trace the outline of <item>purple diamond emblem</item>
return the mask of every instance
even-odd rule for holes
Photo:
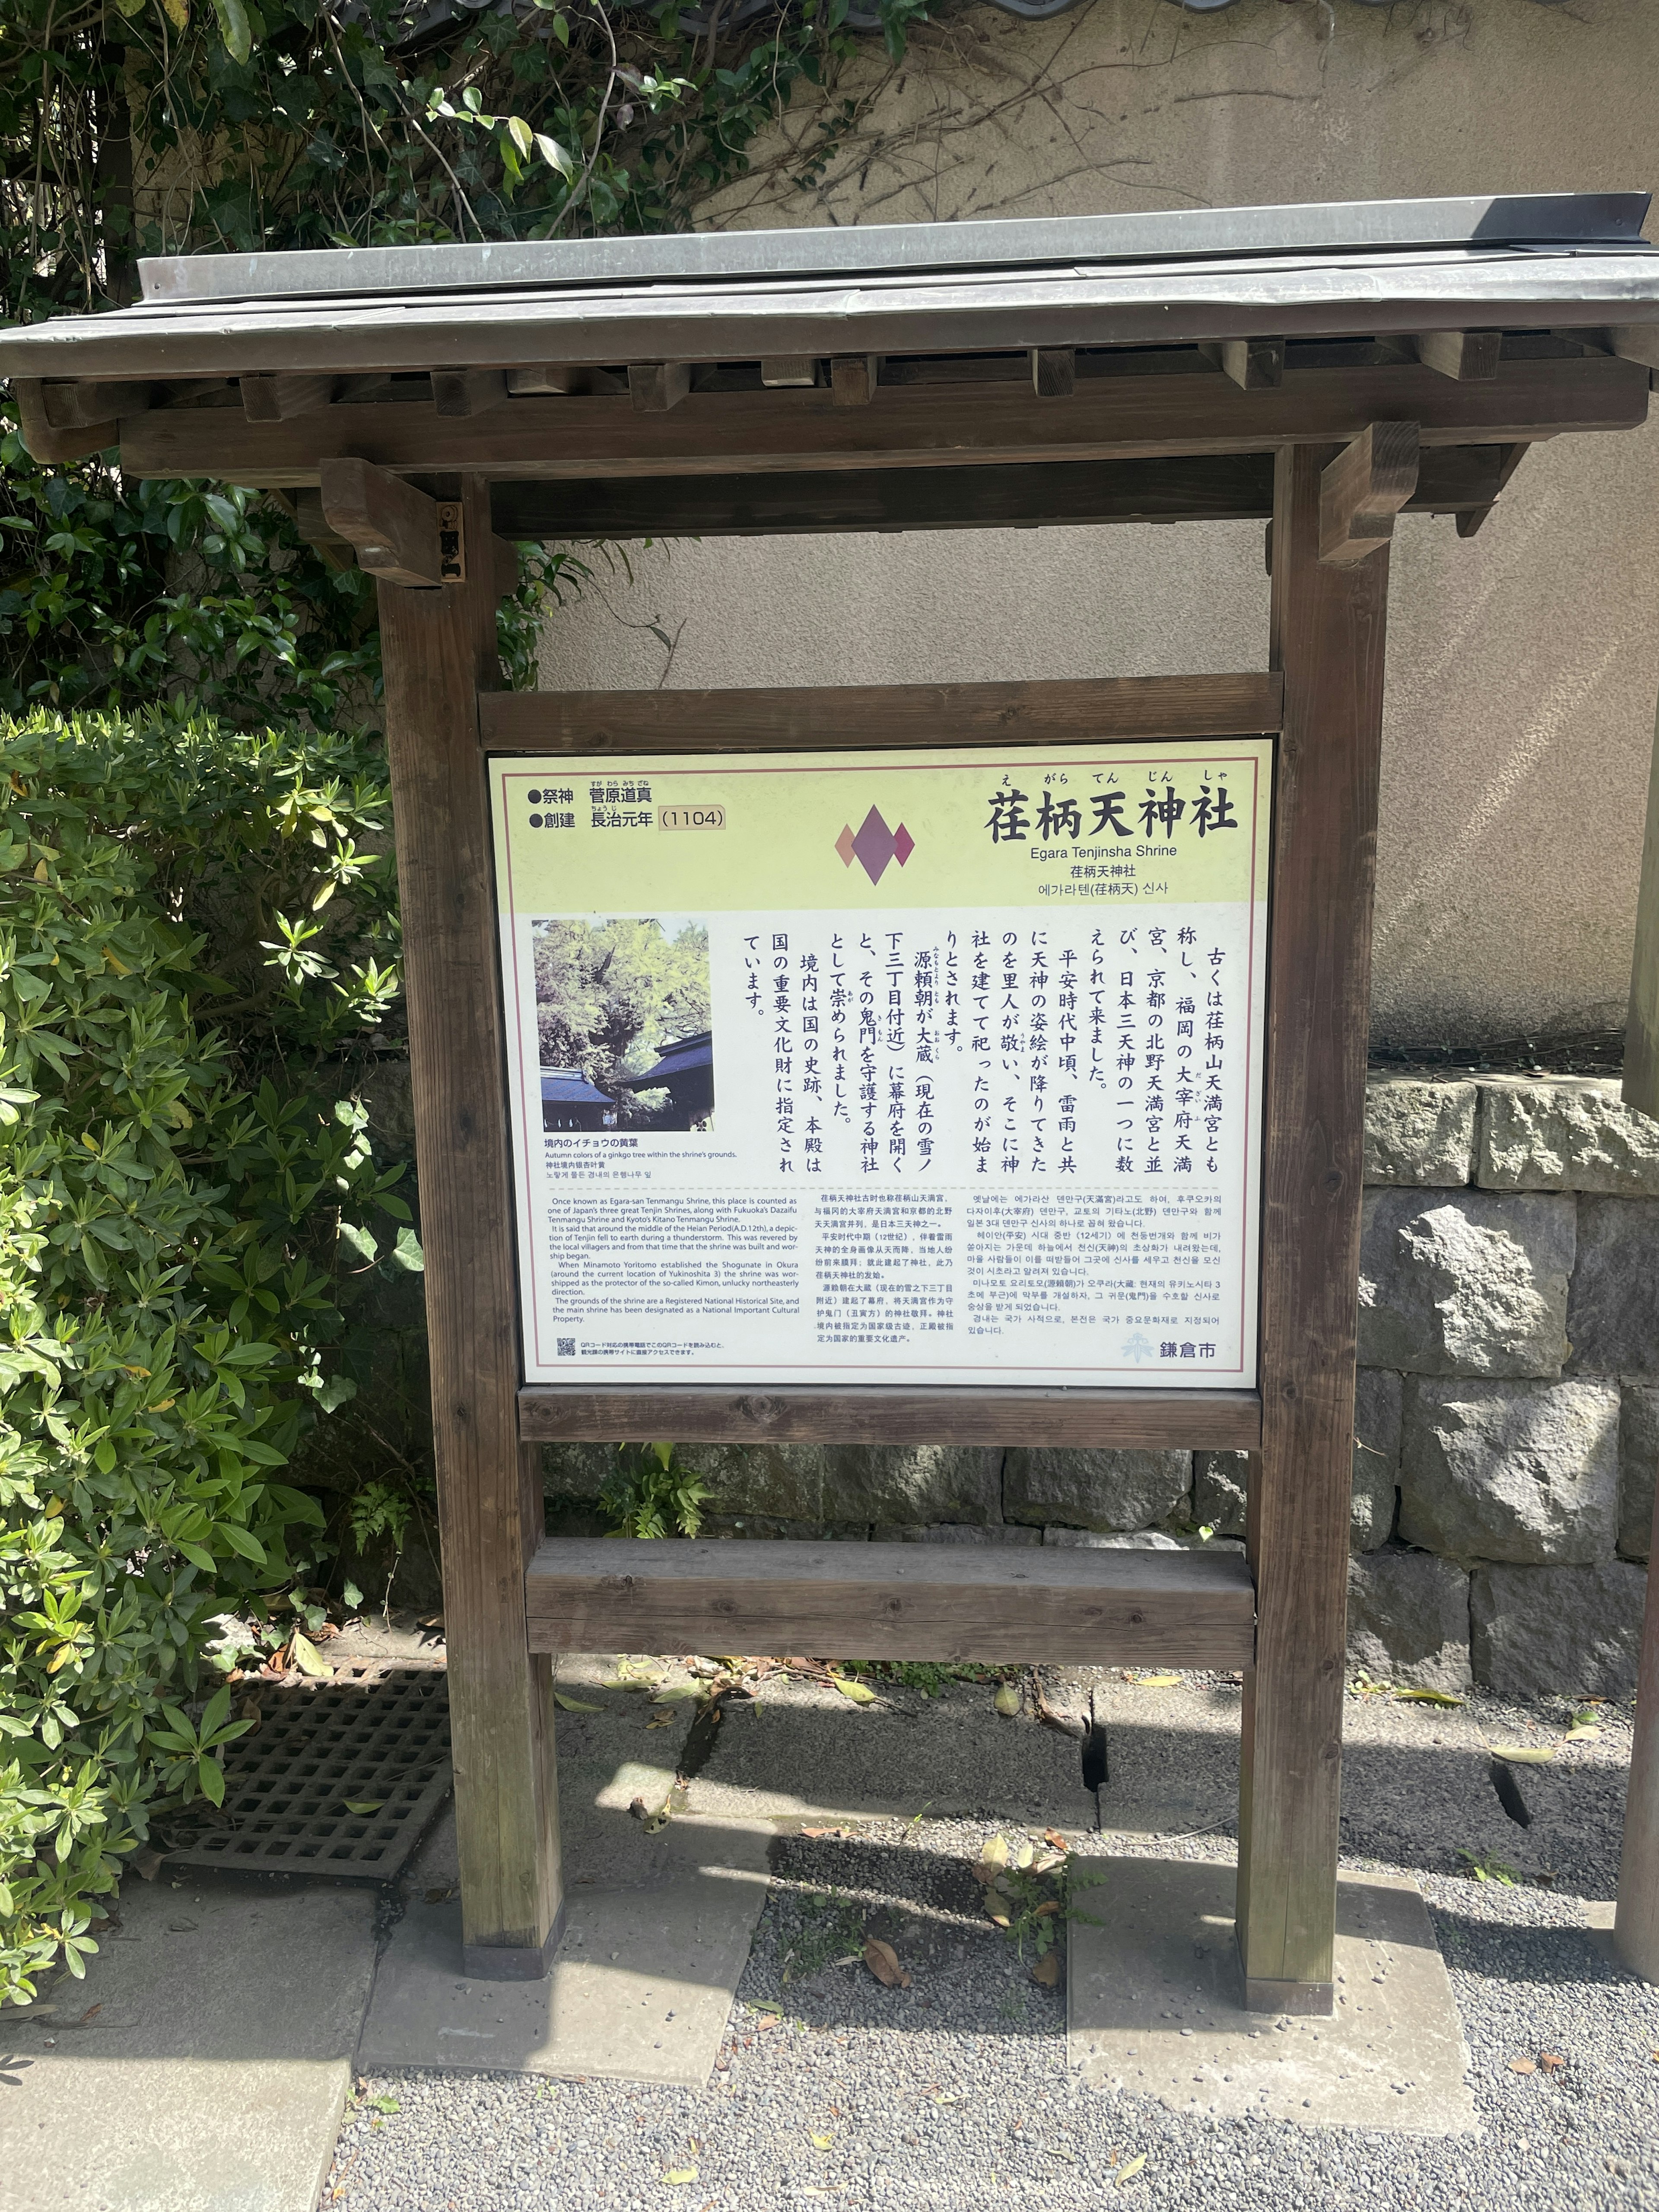
[[[895,860],[903,867],[915,848],[915,842],[902,822],[896,830],[890,830],[878,809],[872,806],[858,831],[854,833],[849,824],[844,827],[835,848],[848,867],[856,857],[873,884],[878,884],[889,864]]]

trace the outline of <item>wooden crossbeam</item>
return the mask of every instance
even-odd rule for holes
[[[384,581],[408,586],[437,586],[442,579],[437,502],[402,479],[353,456],[325,462],[321,471],[320,495],[325,521],[335,538],[355,545],[360,565]]]
[[[1075,353],[1073,349],[1032,349],[1030,356],[1033,390],[1039,398],[1071,398],[1075,391]]]
[[[1226,339],[1201,344],[1198,349],[1243,391],[1277,389],[1283,382],[1285,362],[1285,342],[1281,338]]]
[[[434,369],[430,373],[434,411],[441,417],[458,419],[472,418],[504,404],[508,396],[507,373],[501,369]]]
[[[1261,1401],[1253,1391],[785,1387],[744,1393],[718,1385],[636,1389],[527,1384],[519,1393],[520,1434],[525,1442],[602,1440],[635,1433],[747,1443],[835,1441],[870,1444],[916,1443],[1104,1448],[1250,1449],[1261,1438]],[[708,738],[714,704],[733,694],[488,695],[480,700],[482,742],[494,750],[737,750],[769,739],[768,749],[809,750],[827,741],[827,714],[811,706],[812,694],[756,691],[754,722],[739,734]],[[821,691],[818,700],[843,702],[839,745],[871,745],[872,729],[884,729],[886,744],[988,741],[989,700],[974,732],[963,736],[947,718],[953,686]],[[1128,682],[1256,686],[1255,708],[1243,718],[1251,732],[1276,724],[1277,707],[1267,678],[1124,679]],[[1106,686],[1006,686],[1084,694]],[[977,685],[953,694],[963,702],[1006,687]],[[677,744],[673,738],[687,728],[696,734]],[[904,694],[916,695],[907,716]],[[1176,716],[1190,731],[1194,716]]]
[[[950,1547],[905,1543],[546,1539],[531,1559],[524,1583],[530,1650],[692,1651],[713,1650],[798,1650],[872,1657],[1245,1668],[1255,1658],[1255,1595],[1249,1571],[1238,1553],[1033,1547]]]
[[[1490,380],[1497,375],[1501,354],[1503,332],[1496,330],[1477,331],[1442,331],[1419,334],[1414,341],[1417,356],[1424,365],[1455,380]]]
[[[1504,362],[1493,380],[1458,382],[1417,364],[1288,370],[1282,388],[1243,392],[1225,378],[1200,374],[1082,379],[1065,406],[1039,400],[1028,385],[881,387],[877,405],[842,406],[829,390],[696,393],[671,412],[641,412],[620,398],[524,397],[471,420],[446,420],[416,404],[337,405],[286,423],[251,424],[235,409],[156,409],[122,426],[123,466],[136,476],[214,476],[254,486],[316,483],[321,459],[349,453],[409,474],[471,470],[514,480],[1006,463],[1259,452],[1298,439],[1346,442],[1377,420],[1416,420],[1425,443],[1515,442],[1566,430],[1631,428],[1646,419],[1649,371],[1634,362],[1605,356]]]
[[[252,374],[241,377],[240,386],[244,413],[250,422],[275,422],[312,413],[331,404],[341,380],[330,374]]]
[[[1321,479],[1319,562],[1344,566],[1362,561],[1392,540],[1395,517],[1416,490],[1419,462],[1419,429],[1414,422],[1371,424],[1323,470]]]
[[[1272,511],[1272,456],[1257,453],[941,468],[601,478],[598,481],[497,483],[492,493],[497,526],[514,538],[548,540],[815,534],[1202,520],[1265,519]],[[1417,493],[1407,505],[1415,511],[1480,514],[1497,499],[1503,484],[1502,456],[1524,448],[1485,445],[1426,449]]]
[[[690,394],[690,365],[683,362],[630,364],[628,370],[629,387],[634,410],[640,414],[665,414],[676,407]]]

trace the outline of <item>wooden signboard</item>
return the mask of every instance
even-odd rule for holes
[[[1659,351],[1659,263],[1640,239],[1646,196],[1604,194],[689,237],[210,257],[145,264],[143,307],[0,334],[0,358],[36,459],[64,461],[119,441],[124,471],[283,488],[301,530],[377,575],[410,1018],[467,1973],[538,1977],[559,1936],[562,1904],[549,1656],[561,1650],[750,1649],[1243,1669],[1237,1940],[1248,2005],[1319,2013],[1332,2002],[1370,921],[1390,537],[1402,511],[1482,529],[1534,439],[1639,424]],[[495,611],[518,568],[500,537],[757,534],[1267,517],[1272,617],[1261,668],[1234,675],[809,692],[506,695],[495,657]],[[639,1438],[1232,1449],[1250,1453],[1246,1553],[545,1539],[543,1443]],[[684,970],[684,1023],[658,1018],[590,1065],[560,1014],[562,968],[642,939]],[[1652,1929],[1652,1760],[1641,1768],[1627,1890]],[[1638,1018],[1631,1096],[1652,1089]]]

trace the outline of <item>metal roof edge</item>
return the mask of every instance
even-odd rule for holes
[[[495,286],[552,287],[736,277],[826,276],[1100,262],[1468,245],[1555,247],[1638,244],[1652,195],[1645,191],[1478,196],[932,223],[676,234],[653,237],[330,249],[145,258],[139,264],[145,303],[478,289]]]

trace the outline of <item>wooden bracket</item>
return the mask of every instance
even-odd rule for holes
[[[760,363],[762,384],[766,388],[802,388],[814,386],[817,380],[816,358],[810,356],[783,356],[780,357],[763,357]]]
[[[1416,492],[1419,453],[1419,426],[1414,422],[1372,423],[1322,471],[1318,561],[1324,564],[1349,565],[1360,562],[1391,540],[1395,514]]]
[[[435,414],[446,418],[465,418],[482,414],[507,400],[508,388],[507,372],[498,369],[434,370],[430,377]]]
[[[240,381],[244,415],[251,422],[278,422],[314,412],[332,404],[339,380],[331,374],[260,374],[242,375]]]
[[[118,422],[112,418],[72,427],[60,427],[52,421],[45,396],[49,388],[40,379],[12,378],[11,388],[24,447],[37,462],[67,465],[116,444],[118,435]],[[76,391],[82,387],[58,387]]]
[[[150,403],[150,385],[147,382],[129,381],[102,383],[78,382],[63,383],[46,382],[41,388],[46,419],[54,429],[64,431],[101,427],[122,417],[148,411]]]
[[[1243,390],[1276,389],[1282,385],[1285,355],[1285,341],[1281,338],[1251,338],[1200,343],[1197,350]]]
[[[630,364],[628,370],[629,386],[635,411],[645,413],[667,412],[680,403],[690,392],[690,365],[683,363]]]
[[[879,356],[873,355],[833,357],[830,363],[832,404],[836,408],[863,406],[873,400],[878,386]]]
[[[554,363],[516,367],[505,372],[507,393],[516,396],[601,396],[622,394],[628,389],[626,380],[606,369],[583,365]]]
[[[1032,349],[1030,355],[1033,389],[1038,398],[1069,398],[1073,395],[1075,386],[1075,354],[1073,349]]]
[[[1423,365],[1456,380],[1486,380],[1497,378],[1501,354],[1502,331],[1495,330],[1476,331],[1442,331],[1419,334],[1415,340],[1417,357]]]
[[[402,479],[355,456],[323,459],[319,472],[322,511],[331,535],[356,547],[360,566],[386,581],[413,586],[434,586],[443,581],[438,503]]]
[[[1506,443],[1502,448],[1497,484],[1492,500],[1482,505],[1460,510],[1455,516],[1456,534],[1462,538],[1469,538],[1476,534],[1492,512],[1498,499],[1529,449],[1528,441]]]

